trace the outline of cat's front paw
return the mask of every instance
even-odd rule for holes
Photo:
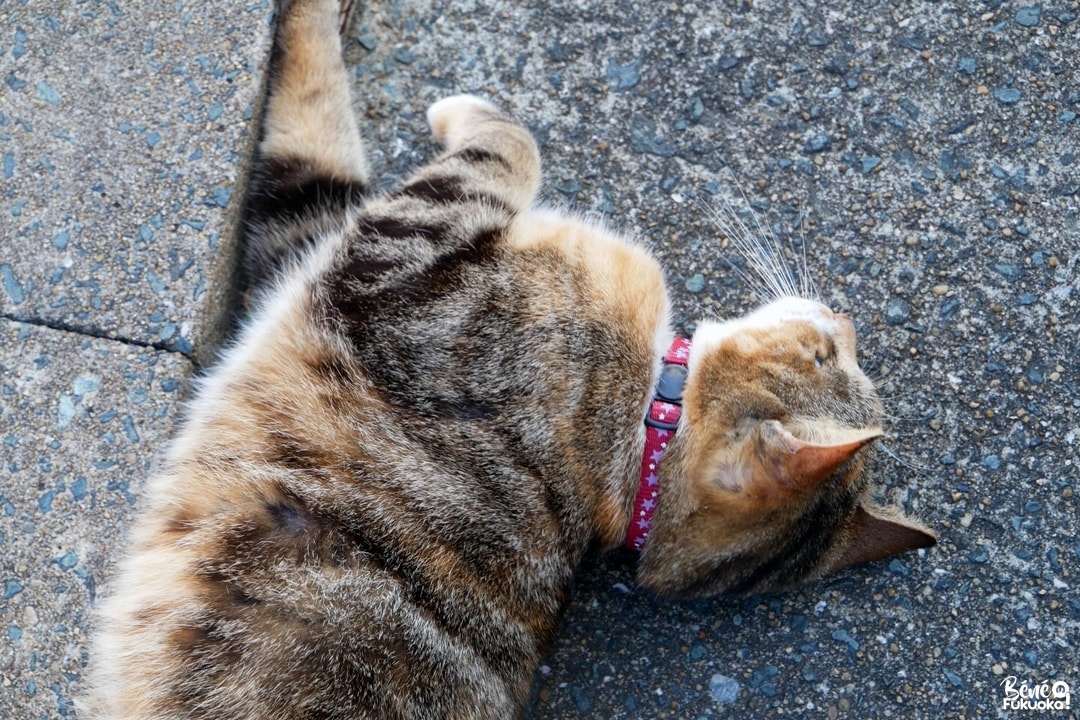
[[[434,137],[446,147],[452,148],[460,144],[464,138],[475,126],[478,120],[485,118],[499,118],[503,116],[496,107],[485,100],[469,94],[462,94],[442,99],[431,105],[427,111],[426,117]]]

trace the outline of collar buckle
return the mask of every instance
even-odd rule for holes
[[[676,430],[681,416],[681,406],[684,387],[688,373],[688,368],[683,364],[666,362],[663,366],[655,388],[653,401],[644,421],[647,426],[663,430],[672,431]]]

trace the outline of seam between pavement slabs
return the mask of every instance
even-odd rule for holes
[[[109,335],[101,331],[73,326],[65,323],[37,318],[21,317],[7,313],[0,313],[0,318],[14,322],[65,332],[89,338],[110,341],[135,347],[172,353],[183,357],[199,367],[196,361],[194,351],[189,354],[169,347],[164,343],[154,343],[118,336]]]

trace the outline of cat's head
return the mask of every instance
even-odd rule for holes
[[[650,535],[638,567],[638,581],[660,594],[686,597],[779,590],[849,565],[935,544],[933,533],[896,513],[871,505],[864,465],[870,443],[882,436],[880,400],[856,359],[854,326],[849,318],[813,301],[785,296],[736,321],[702,323],[694,334],[680,426],[661,462],[661,494]]]

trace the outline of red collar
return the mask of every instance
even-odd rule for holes
[[[641,468],[639,486],[635,500],[625,543],[626,547],[641,552],[647,539],[659,492],[659,479],[658,466],[669,440],[677,428],[682,410],[682,393],[687,373],[690,340],[676,337],[665,355],[661,372],[648,413],[645,418],[646,439]]]

